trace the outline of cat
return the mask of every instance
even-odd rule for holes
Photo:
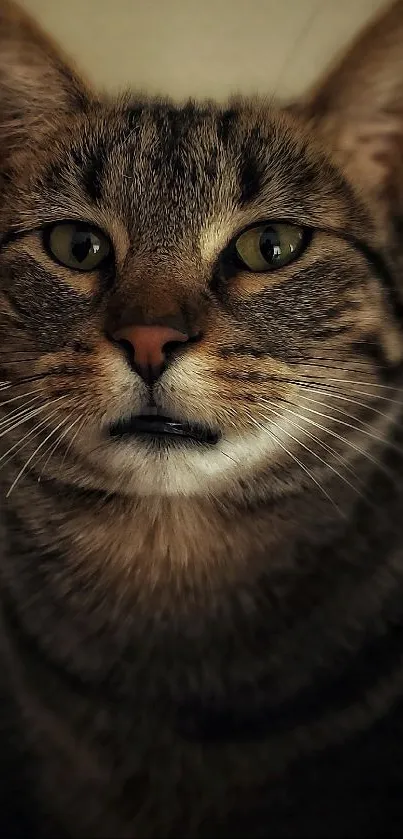
[[[207,102],[178,104],[141,95],[113,99],[93,93],[53,43],[17,5],[0,0],[0,486],[1,836],[38,837],[345,837],[402,836],[403,826],[403,472],[402,467],[403,365],[403,1],[385,7],[311,92],[291,103],[235,98],[224,106]]]

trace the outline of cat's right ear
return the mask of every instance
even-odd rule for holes
[[[325,77],[311,93],[293,109],[306,119],[337,158],[346,174],[368,200],[383,222],[392,217],[403,213],[403,0],[396,0],[380,9],[377,15],[358,36],[342,58],[336,62]]]
[[[32,145],[44,134],[50,131],[61,116],[84,109],[90,98],[86,86],[80,80],[48,36],[44,34],[25,12],[8,0],[0,0],[0,168],[4,167],[14,155],[28,144]]]

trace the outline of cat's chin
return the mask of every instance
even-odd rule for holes
[[[161,434],[157,436],[146,434],[114,434],[90,452],[86,459],[96,470],[101,472],[108,491],[116,491],[127,496],[217,496],[230,493],[238,494],[241,483],[252,479],[258,472],[265,471],[267,476],[274,464],[278,465],[283,453],[263,429],[229,436],[213,435],[208,439],[195,440],[191,435],[178,437]]]

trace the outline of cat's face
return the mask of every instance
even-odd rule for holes
[[[216,495],[264,485],[269,493],[286,492],[303,483],[321,483],[328,473],[340,474],[371,441],[356,435],[363,422],[380,423],[373,410],[385,377],[400,364],[403,348],[397,308],[373,261],[361,247],[380,248],[383,234],[348,182],[301,120],[261,104],[239,103],[228,109],[148,102],[115,106],[85,98],[52,118],[52,126],[26,148],[23,142],[6,168],[1,214],[0,287],[1,373],[6,447],[17,452],[16,475],[30,457],[29,469],[53,475],[63,471],[79,481],[131,495]]]

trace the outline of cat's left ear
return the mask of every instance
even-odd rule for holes
[[[85,107],[91,97],[86,87],[51,40],[18,5],[8,0],[0,0],[0,170],[15,153],[34,144],[62,118]]]
[[[384,222],[392,214],[403,214],[403,1],[399,0],[390,5],[370,23],[328,75],[299,107],[301,114],[305,115],[332,149],[348,176],[372,204]]]

